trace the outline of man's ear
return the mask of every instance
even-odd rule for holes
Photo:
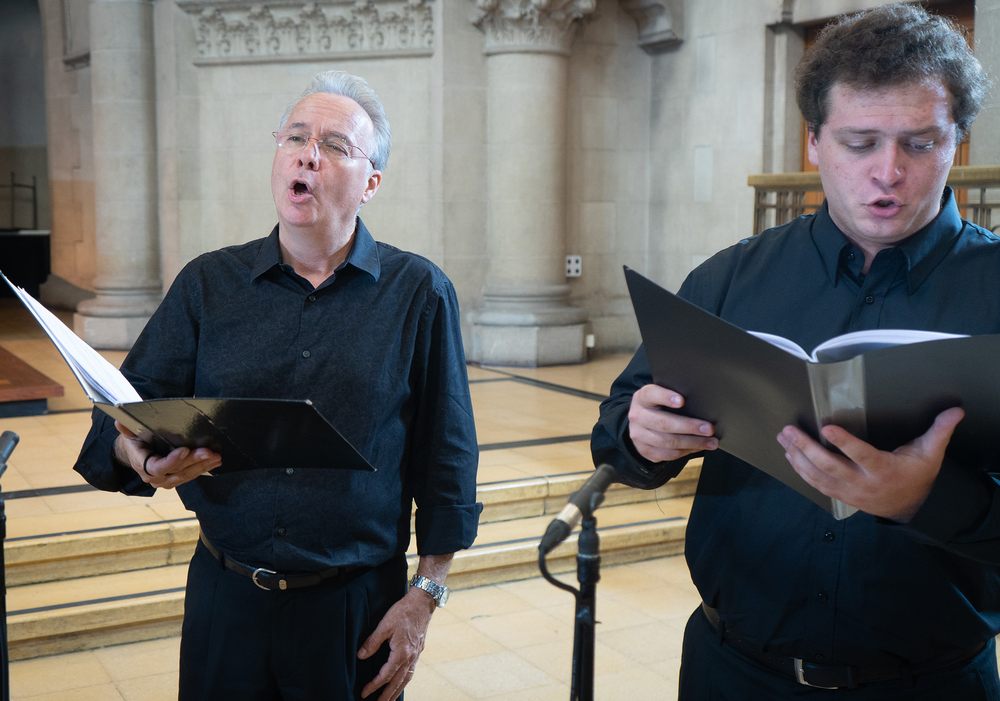
[[[817,131],[810,125],[808,130],[807,147],[807,152],[809,163],[817,167],[819,166],[818,149],[818,140],[819,136]]]
[[[382,176],[381,171],[373,170],[369,175],[366,189],[362,197],[361,204],[364,204],[370,201],[375,194],[380,184]]]

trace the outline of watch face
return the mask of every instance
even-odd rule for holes
[[[450,590],[446,587],[441,587],[440,597],[437,601],[437,606],[441,607],[445,606],[449,598]]]

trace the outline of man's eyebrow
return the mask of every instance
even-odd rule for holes
[[[859,136],[882,135],[887,132],[876,129],[864,129],[858,128],[845,127],[833,130],[837,135],[850,136],[855,135]],[[936,135],[945,133],[946,131],[937,126],[930,126],[922,129],[901,131],[896,133],[905,136],[917,136]]]

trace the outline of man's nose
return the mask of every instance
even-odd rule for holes
[[[899,145],[891,141],[878,151],[873,168],[872,177],[881,184],[885,186],[893,186],[899,183],[905,175],[905,155]]]
[[[299,159],[302,166],[310,170],[318,170],[320,161],[319,156],[319,148],[318,143],[314,140],[310,140],[307,146],[300,151]]]

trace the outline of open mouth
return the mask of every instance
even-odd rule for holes
[[[878,200],[874,202],[874,206],[881,208],[888,208],[896,205],[897,203],[891,200]]]
[[[310,193],[310,189],[308,184],[302,181],[294,181],[291,188],[294,194],[299,195],[304,195]]]

